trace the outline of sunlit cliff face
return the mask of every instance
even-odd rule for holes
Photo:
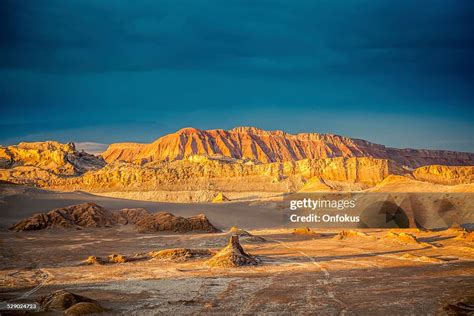
[[[81,190],[137,199],[176,201],[212,201],[218,192],[224,192],[227,198],[261,197],[280,192],[348,191],[373,190],[377,191],[450,192],[472,191],[472,184],[474,180],[473,154],[453,152],[389,148],[362,140],[327,134],[288,134],[281,131],[274,132],[242,127],[231,130],[202,130],[187,128],[161,138],[150,144],[137,144],[129,143],[113,144],[100,157],[77,151],[72,144],[61,144],[56,142],[28,143],[0,148],[0,180],[16,183],[33,184],[41,187],[59,190]]]
[[[118,160],[138,164],[144,164],[149,162],[181,160],[192,155],[202,155],[211,156],[216,155],[238,159],[246,159],[265,163],[341,157],[367,157],[393,160],[400,164],[413,168],[430,164],[457,165],[474,165],[474,154],[421,150],[399,150],[357,139],[330,134],[307,133],[289,134],[282,131],[267,131],[252,127],[239,127],[229,130],[201,130],[193,128],[184,128],[175,133],[167,135],[150,144],[119,143],[111,145],[102,155],[106,161],[111,162]]]

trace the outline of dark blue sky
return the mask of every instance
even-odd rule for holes
[[[276,1],[196,1],[172,0],[168,1],[4,0],[0,2],[0,104],[1,108],[0,143],[11,144],[23,140],[87,141],[105,143],[124,141],[149,142],[166,133],[188,126],[207,129],[251,125],[267,129],[281,129],[291,132],[326,132],[361,138],[391,146],[448,149],[474,152],[474,32],[474,1],[401,0],[395,1]]]

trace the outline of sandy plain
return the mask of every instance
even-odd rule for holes
[[[202,204],[182,204],[143,202],[99,197],[83,193],[55,193],[17,187],[13,189],[3,188],[0,206],[2,221],[0,233],[0,299],[2,306],[7,303],[33,303],[37,297],[62,289],[95,299],[108,310],[105,314],[115,315],[198,314],[322,314],[327,315],[446,314],[445,306],[474,299],[474,250],[472,242],[456,239],[460,232],[455,230],[420,231],[415,229],[391,230],[397,232],[405,231],[417,237],[419,243],[406,243],[385,238],[389,229],[369,229],[359,230],[369,235],[337,239],[338,228],[317,229],[318,235],[294,235],[291,228],[279,228],[279,219],[270,215],[276,211],[265,204],[251,206],[247,203]],[[111,209],[127,207],[145,207],[151,211],[165,210],[184,217],[204,212],[212,223],[224,232],[211,234],[174,234],[164,233],[140,234],[130,226],[23,232],[12,232],[6,228],[19,219],[37,212],[90,200]],[[138,260],[127,263],[85,266],[80,263],[89,256],[106,256],[113,253],[130,256],[151,251],[178,247],[220,249],[226,244],[229,237],[227,230],[232,226],[238,226],[266,239],[260,243],[241,243],[246,251],[262,260],[262,265],[234,268],[210,268],[202,258],[178,262],[152,259]]]

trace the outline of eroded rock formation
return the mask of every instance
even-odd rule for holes
[[[418,168],[413,172],[413,175],[417,180],[430,182],[439,184],[450,185],[461,184],[474,183],[474,166],[458,166],[458,167],[438,165],[431,165]]]
[[[33,183],[42,187],[60,190],[84,190],[90,192],[131,191],[142,191],[164,190],[168,191],[205,190],[218,190],[227,196],[226,191],[256,191],[279,192],[298,191],[311,177],[325,178],[325,183],[338,187],[338,182],[345,183],[357,183],[359,189],[375,185],[389,175],[394,174],[404,173],[404,170],[391,161],[371,158],[340,158],[313,160],[306,160],[261,164],[230,162],[202,157],[199,161],[188,159],[171,162],[163,162],[142,166],[130,164],[118,163],[111,164],[99,170],[89,172],[77,177],[60,177],[42,169],[31,167],[29,171],[13,169],[0,169],[0,179],[7,180],[17,183]],[[210,201],[216,196],[212,191],[207,194],[203,191],[201,201]],[[274,181],[275,177],[279,177],[280,181]]]
[[[151,215],[148,211],[142,208],[125,208],[127,209],[122,209],[113,213],[114,217],[118,223],[123,225],[132,224],[136,224],[141,220],[147,216]]]
[[[204,214],[200,214],[189,218],[180,217],[166,212],[151,213],[142,208],[128,209],[124,209],[112,212],[94,203],[85,203],[67,207],[54,209],[46,213],[40,213],[24,219],[10,227],[11,230],[18,231],[23,231],[47,229],[52,228],[73,228],[96,227],[109,227],[121,224],[122,225],[133,224],[139,232],[155,232],[164,231],[184,233],[191,232],[208,232],[206,233],[218,232],[219,230],[213,226]]]
[[[412,187],[419,191],[467,192],[474,190],[474,154],[443,151],[395,149],[361,140],[328,134],[290,134],[279,131],[266,131],[254,128],[241,127],[230,130],[202,130],[187,128],[165,136],[150,144],[136,144],[132,143],[112,144],[103,156],[108,163],[96,156],[77,152],[72,144],[60,144],[55,142],[33,143],[22,143],[16,146],[0,147],[0,181],[32,185],[55,190],[67,191],[80,190],[115,197],[143,200],[189,202],[210,202],[217,196],[216,201],[241,200],[247,196],[267,197],[275,193],[337,191],[358,191],[372,188],[376,191],[408,190]],[[450,189],[442,185],[461,186]]]
[[[201,130],[194,128],[184,128],[175,133],[164,136],[149,144],[120,143],[111,145],[102,155],[109,163],[117,160],[139,164],[143,164],[151,162],[180,160],[192,155],[222,156],[231,158],[258,161],[264,163],[340,157],[368,157],[393,160],[400,164],[414,168],[425,165],[435,164],[452,165],[474,165],[474,154],[435,150],[398,149],[392,148],[362,140],[330,134],[307,133],[291,134],[280,131],[267,131],[252,127],[238,127],[230,130]]]
[[[37,300],[43,310],[48,312],[57,311],[65,311],[66,315],[81,315],[85,313],[79,313],[77,312],[86,310],[90,313],[96,313],[105,311],[105,309],[99,305],[99,303],[94,300],[87,297],[75,294],[65,290],[58,290],[48,295],[40,297]]]
[[[266,242],[266,239],[263,237],[254,235],[245,230],[241,229],[237,227],[234,226],[230,228],[229,233],[229,234],[234,235],[239,237],[239,241],[253,243],[257,243]]]
[[[21,143],[17,145],[4,147],[0,146],[0,169],[8,169],[22,166],[26,167],[31,166],[39,168],[58,175],[67,176],[76,176],[90,170],[97,170],[103,167],[106,163],[102,158],[83,152],[78,152],[73,143],[63,144],[52,141],[47,142],[25,143]]]
[[[230,237],[230,238],[227,246],[214,255],[214,256],[206,262],[211,267],[215,267],[226,268],[243,266],[252,265],[257,265],[261,262],[259,259],[246,253],[242,247],[239,242],[239,238],[236,234]]]
[[[17,223],[10,228],[12,230],[18,231],[39,230],[49,228],[60,228],[83,227],[106,227],[116,225],[117,223],[112,213],[106,209],[94,203],[84,203],[63,208],[58,208],[46,213],[42,213],[36,214]]]
[[[199,249],[177,248],[170,249],[166,249],[158,251],[153,251],[149,253],[149,256],[157,260],[167,260],[177,262],[187,261],[191,259],[202,258],[206,258],[211,256],[212,252],[208,249]]]
[[[176,216],[167,212],[159,212],[147,216],[136,222],[136,227],[139,232],[152,232],[167,231],[180,233],[193,232],[205,232],[210,233],[219,231],[212,225],[204,214],[199,214],[199,215],[187,218]]]

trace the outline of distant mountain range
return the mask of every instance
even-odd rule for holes
[[[259,199],[283,193],[325,191],[335,191],[474,192],[474,154],[451,151],[391,148],[357,139],[328,134],[309,133],[292,135],[281,131],[266,131],[251,127],[240,127],[230,130],[202,130],[186,128],[160,138],[150,144],[124,143],[112,144],[100,155],[93,155],[77,150],[74,144],[62,144],[54,141],[19,144],[0,148],[0,180],[18,184],[27,184],[55,190],[71,191],[78,190],[109,196],[159,201],[200,202],[212,201],[216,195],[224,193],[231,200]]]
[[[193,128],[184,128],[175,133],[164,136],[149,144],[127,143],[118,143],[110,145],[102,155],[107,162],[120,161],[142,164],[152,162],[181,160],[191,155],[222,156],[231,158],[257,161],[263,163],[293,161],[305,159],[320,159],[342,157],[367,157],[392,160],[402,165],[412,168],[433,164],[448,165],[474,165],[474,153],[467,153],[438,150],[410,149],[400,149],[392,148],[362,140],[330,134],[307,133],[291,134],[280,131],[267,131],[253,127],[238,127],[230,130],[201,130]]]

